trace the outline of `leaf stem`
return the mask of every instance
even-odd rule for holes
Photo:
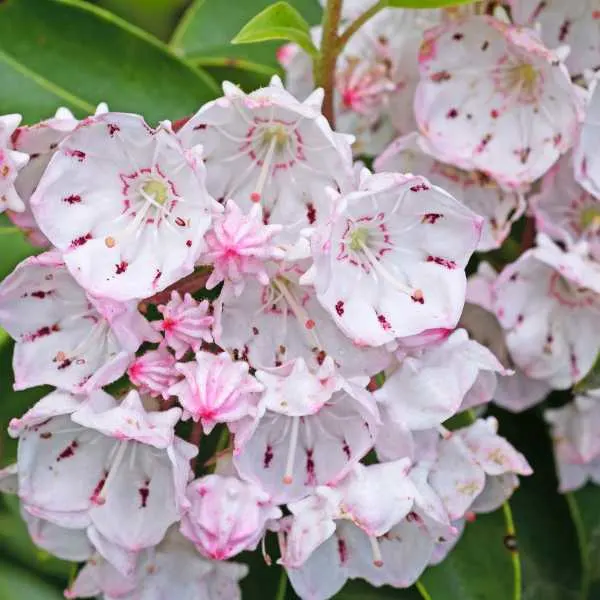
[[[592,567],[589,554],[586,549],[587,543],[587,539],[586,530],[578,504],[573,492],[569,492],[564,494],[575,528],[578,540],[579,551],[582,571],[581,584],[581,600],[587,600],[589,596],[591,571]]]
[[[287,580],[288,582],[287,574],[284,568],[282,568],[277,592],[275,600],[285,600],[287,588]]]
[[[339,45],[338,30],[341,17],[342,0],[327,0],[322,23],[322,34],[321,51],[320,56],[316,65],[316,79],[317,87],[322,87],[324,91],[323,114],[328,120],[332,128],[335,128],[334,105],[334,101],[333,97],[335,84],[335,73],[337,58],[339,51]]]
[[[514,593],[513,600],[522,600],[522,579],[521,564],[518,550],[511,550],[511,555],[514,573]],[[503,513],[506,526],[507,535],[514,537],[516,540],[516,531],[511,508],[508,501],[505,501],[502,506]]]
[[[190,434],[187,441],[197,448],[199,448],[203,432],[202,423],[199,421],[193,425]],[[198,456],[192,458],[190,463],[191,467],[192,473],[195,473],[195,470]]]
[[[351,37],[368,21],[381,10],[387,6],[387,0],[379,0],[378,2],[370,7],[352,22],[339,37],[338,42],[338,52],[342,51]]]

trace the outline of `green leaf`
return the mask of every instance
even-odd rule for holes
[[[113,110],[142,113],[151,123],[166,118],[175,120],[194,112],[200,105],[218,94],[216,83],[203,72],[188,65],[158,40],[107,11],[77,0],[10,0],[0,4],[0,113],[19,112],[30,122],[51,116],[59,105],[66,106],[82,116],[93,111],[97,103],[105,100]]]
[[[63,596],[59,591],[40,579],[30,572],[26,571],[15,566],[0,562],[0,597],[3,600],[64,600]]]
[[[592,367],[588,372],[574,387],[574,393],[583,393],[588,390],[597,389],[600,387],[600,354],[599,352]]]
[[[568,504],[572,519],[577,531],[582,567],[581,590],[579,598],[583,600],[592,600],[600,597],[600,487],[590,484],[582,489],[566,494]]]
[[[254,17],[244,26],[233,40],[231,44],[244,44],[260,42],[271,40],[284,40],[294,42],[304,49],[308,54],[314,57],[318,56],[318,50],[313,43],[310,34],[310,29],[308,24],[297,10],[286,2],[281,1],[270,6]]]
[[[362,580],[354,580],[348,582],[344,587],[334,598],[334,600],[422,600],[422,597],[414,586],[408,589],[398,589],[387,586],[377,588]]]
[[[427,570],[420,580],[419,588],[424,600],[518,600],[517,590],[520,590],[520,580],[518,556],[516,551],[509,549],[507,542],[514,533],[512,529],[509,508],[486,515],[478,515],[475,523],[467,523],[464,534],[447,558],[440,564]]]
[[[515,415],[496,409],[493,414],[500,420],[499,433],[504,436],[521,452],[526,456],[534,471],[532,476],[520,478],[520,485],[510,500],[518,533],[518,543],[523,573],[523,600],[579,600],[581,571],[576,533],[565,498],[559,494],[552,454],[552,448],[546,424],[542,420],[539,408]]]
[[[449,7],[464,4],[474,3],[477,0],[387,0],[387,5],[394,8],[426,9],[445,7]]]
[[[170,45],[174,52],[185,57],[193,64],[209,67],[229,67],[262,75],[265,81],[279,70],[275,52],[282,42],[272,41],[240,46],[232,45],[231,40],[250,19],[272,4],[271,0],[245,0],[237,2],[224,2],[216,0],[194,0],[181,20],[171,40]],[[293,6],[311,26],[321,22],[322,10],[318,0],[290,0],[289,4]]]

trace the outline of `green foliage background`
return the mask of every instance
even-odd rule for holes
[[[278,69],[274,54],[279,42],[231,46],[230,41],[252,17],[270,5],[269,0],[104,0],[93,3],[76,0],[1,0],[0,5],[0,114],[19,112],[27,124],[51,116],[60,105],[69,107],[79,118],[91,113],[98,102],[106,101],[112,110],[139,112],[150,122],[184,117],[219,94],[219,82],[227,78],[248,91],[265,83]],[[539,407],[517,417],[496,410],[501,432],[528,457],[536,473],[523,481],[507,508],[469,523],[456,549],[444,563],[425,572],[416,590],[375,589],[359,581],[348,584],[337,597],[342,600],[582,600],[600,598],[600,491],[592,486],[568,496],[558,496],[550,442]],[[30,542],[15,498],[1,497],[0,502],[0,600],[58,600],[78,566],[53,559]],[[0,459],[3,466],[15,460],[16,446],[4,433],[10,419],[23,413],[46,389],[12,392],[11,356],[13,346],[5,335],[0,335]],[[243,582],[244,600],[275,599],[282,583],[280,567],[267,567],[257,553],[241,557],[252,565],[251,575]],[[0,279],[23,258],[34,251],[18,233],[0,229]],[[290,2],[310,25],[320,22],[322,10],[317,0],[295,0]],[[289,587],[282,598],[296,598]],[[558,395],[551,402],[565,401]],[[0,226],[8,225],[0,216]]]

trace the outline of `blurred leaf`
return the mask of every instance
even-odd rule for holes
[[[310,55],[314,57],[318,55],[318,51],[311,39],[309,26],[297,10],[286,2],[280,1],[268,7],[249,21],[232,40],[232,44],[244,44],[260,42],[271,40],[283,40],[296,43]]]
[[[236,68],[257,73],[267,77],[279,71],[276,55],[276,50],[282,43],[273,41],[241,46],[232,45],[231,40],[250,19],[273,3],[269,0],[246,0],[235,2],[224,2],[220,0],[195,0],[183,17],[169,44],[176,53],[186,56],[191,63],[198,65]],[[320,22],[322,10],[318,0],[290,0],[289,4],[295,8],[311,26]]]
[[[566,494],[566,497],[574,524],[577,530],[582,568],[581,593],[580,600],[592,600],[600,597],[600,487],[590,484],[582,489]]]
[[[511,498],[511,504],[518,533],[518,543],[523,573],[523,600],[578,600],[581,574],[577,538],[565,498],[557,492],[558,485],[555,474],[551,443],[546,425],[542,420],[538,408],[516,415],[494,408],[494,414],[500,421],[499,433],[504,436],[521,452],[526,456],[534,471],[532,476],[520,478],[520,486]]]
[[[398,8],[423,9],[429,9],[443,7],[449,7],[457,5],[474,3],[477,0],[387,0],[387,5],[391,7]]]
[[[172,33],[183,9],[187,6],[189,0],[129,0],[125,2],[121,0],[96,0],[98,4],[159,38],[166,41]]]
[[[516,600],[520,597],[515,593],[519,586],[518,554],[507,546],[507,536],[512,535],[509,518],[500,510],[491,514],[479,515],[474,523],[467,523],[462,537],[446,559],[441,564],[429,568],[420,579],[423,599],[428,600]]]
[[[22,519],[19,512],[19,502],[16,496],[4,496],[3,501],[11,507],[10,511],[0,514],[0,553],[5,557],[10,556],[11,561],[17,562],[21,565],[42,575],[54,578],[62,585],[66,587],[71,569],[71,563],[63,561],[53,557],[33,544],[30,537],[25,523]]]
[[[600,354],[599,352],[592,367],[588,373],[574,386],[574,393],[583,393],[587,391],[600,388]]]
[[[0,597],[3,600],[63,600],[63,596],[59,591],[40,579],[30,572],[26,571],[15,566],[0,562]]]
[[[176,56],[163,44],[145,32],[100,8],[74,0],[11,0],[0,4],[0,112],[19,112],[30,122],[51,116],[59,105],[65,105],[81,116],[92,112],[98,102],[106,101],[112,110],[139,112],[151,122],[166,118],[177,119],[192,113],[203,103],[215,97],[218,92],[215,82],[203,72],[190,66]]]

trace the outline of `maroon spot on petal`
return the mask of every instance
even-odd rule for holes
[[[495,119],[499,117],[499,111],[496,109],[492,109],[490,113],[491,118]]]
[[[546,0],[543,0],[539,2],[531,16],[532,21],[538,18],[541,12],[545,9],[547,4]]]
[[[193,127],[193,130],[196,131],[200,130],[204,130],[207,128],[207,124],[206,123],[202,123]]]
[[[72,365],[72,361],[70,358],[66,358],[58,365],[57,369],[60,370],[64,370],[68,368],[68,367]]]
[[[449,72],[445,70],[443,70],[432,74],[430,77],[431,81],[435,83],[439,83],[447,81],[451,79],[451,76]]]
[[[269,468],[273,458],[273,451],[271,446],[267,445],[264,455],[263,460],[263,468],[267,469]]]
[[[518,276],[518,273],[516,272],[509,277],[509,281],[513,282],[517,280]]]
[[[71,243],[71,247],[73,248],[82,246],[92,239],[91,233],[88,233],[84,235],[74,239]]]
[[[81,196],[76,194],[72,194],[64,198],[63,201],[71,205],[81,203]]]
[[[121,274],[125,273],[128,267],[129,266],[127,262],[123,260],[119,264],[115,264],[116,274]]]
[[[524,318],[525,317],[521,314],[520,313],[517,317],[517,323],[520,324],[523,322]]]
[[[152,285],[155,286],[162,275],[162,271],[157,269],[156,273],[153,279]]]
[[[453,40],[458,41],[462,40],[464,37],[463,33],[457,32],[452,37]]]
[[[453,119],[457,117],[458,115],[459,114],[457,109],[455,108],[451,108],[446,115],[447,118]]]
[[[316,219],[316,210],[313,204],[314,203],[307,203],[306,208],[307,219],[310,224],[314,224],[314,223]]]
[[[117,125],[113,123],[108,123],[107,126],[108,132],[111,137],[113,137],[116,132],[120,131],[120,127]]]
[[[49,439],[52,437],[52,433],[50,432],[42,432],[39,437],[42,439]]]
[[[138,492],[140,496],[140,502],[141,500],[140,508],[145,508],[147,507],[147,503],[150,491],[148,486],[150,482],[151,481],[147,480],[144,482],[144,486],[139,488]]]
[[[101,505],[105,503],[104,498],[101,498],[100,495],[104,487],[106,480],[108,476],[108,471],[104,471],[104,475],[98,482],[96,485],[90,498],[90,500],[92,503]]]
[[[340,317],[343,316],[344,312],[344,302],[340,300],[335,304],[335,308],[336,312]]]
[[[318,364],[321,365],[323,364],[326,357],[327,356],[324,350],[319,350],[316,355],[316,359]]]
[[[316,485],[315,465],[313,457],[313,449],[306,449],[306,462],[305,469],[306,467],[307,476],[306,485],[310,485],[312,486]]]
[[[483,51],[486,51],[488,49],[489,45],[489,41],[485,40],[487,41],[484,41],[481,47],[482,52]]]
[[[454,269],[457,267],[456,262],[451,260],[440,257],[434,256],[429,255],[427,258],[427,262],[432,262],[441,266],[443,266],[449,269]]]
[[[351,452],[351,450],[346,440],[344,438],[343,442],[342,449],[347,458],[347,460],[350,460],[352,455]]]
[[[439,213],[427,213],[425,214],[424,214],[421,220],[422,223],[434,224],[438,221],[437,220],[443,217],[443,215]]]
[[[178,216],[175,220],[175,224],[181,227],[185,227],[186,226],[186,222],[185,221],[182,217]]]
[[[347,562],[348,554],[346,544],[344,540],[340,538],[338,538],[337,542],[339,559],[341,564],[345,564],[346,560]]]
[[[411,191],[415,192],[426,191],[430,189],[430,187],[424,183],[420,183],[411,187],[410,188]]]
[[[424,304],[425,302],[423,294],[420,290],[416,290],[411,296],[412,301],[420,304]]]
[[[517,154],[521,163],[521,164],[525,164],[528,160],[531,152],[531,148],[530,147],[526,147],[516,151]]]
[[[484,150],[492,139],[492,137],[493,137],[491,133],[486,133],[483,137],[480,142],[475,149],[475,153],[480,153],[484,151]]]
[[[86,155],[83,151],[74,149],[65,149],[65,154],[72,157],[76,159],[80,162],[84,161],[86,157]]]
[[[553,142],[555,147],[559,146],[562,141],[562,134],[559,133],[554,136],[553,137]]]
[[[51,326],[45,326],[40,328],[36,331],[34,333],[30,334],[24,336],[24,341],[31,342],[46,336],[50,335],[51,333],[60,331],[59,324],[55,324]]]
[[[190,119],[190,117],[188,116],[181,119],[177,120],[172,123],[172,128],[174,132],[176,132],[180,130]]]
[[[54,290],[45,291],[39,290],[32,292],[29,295],[32,297],[39,299],[43,299],[53,294]]]
[[[192,240],[186,240],[186,245],[188,248],[192,246]]]
[[[74,440],[57,456],[57,462],[74,456],[75,451],[79,446],[78,440]]]
[[[257,327],[253,326],[252,329],[252,331],[254,335],[258,335],[259,333],[259,329]]]
[[[378,314],[377,317],[378,321],[381,325],[384,330],[384,331],[388,331],[391,329],[391,325],[383,314]]]
[[[559,31],[559,41],[563,43],[569,33],[571,24],[571,23],[567,18],[562,24]]]

